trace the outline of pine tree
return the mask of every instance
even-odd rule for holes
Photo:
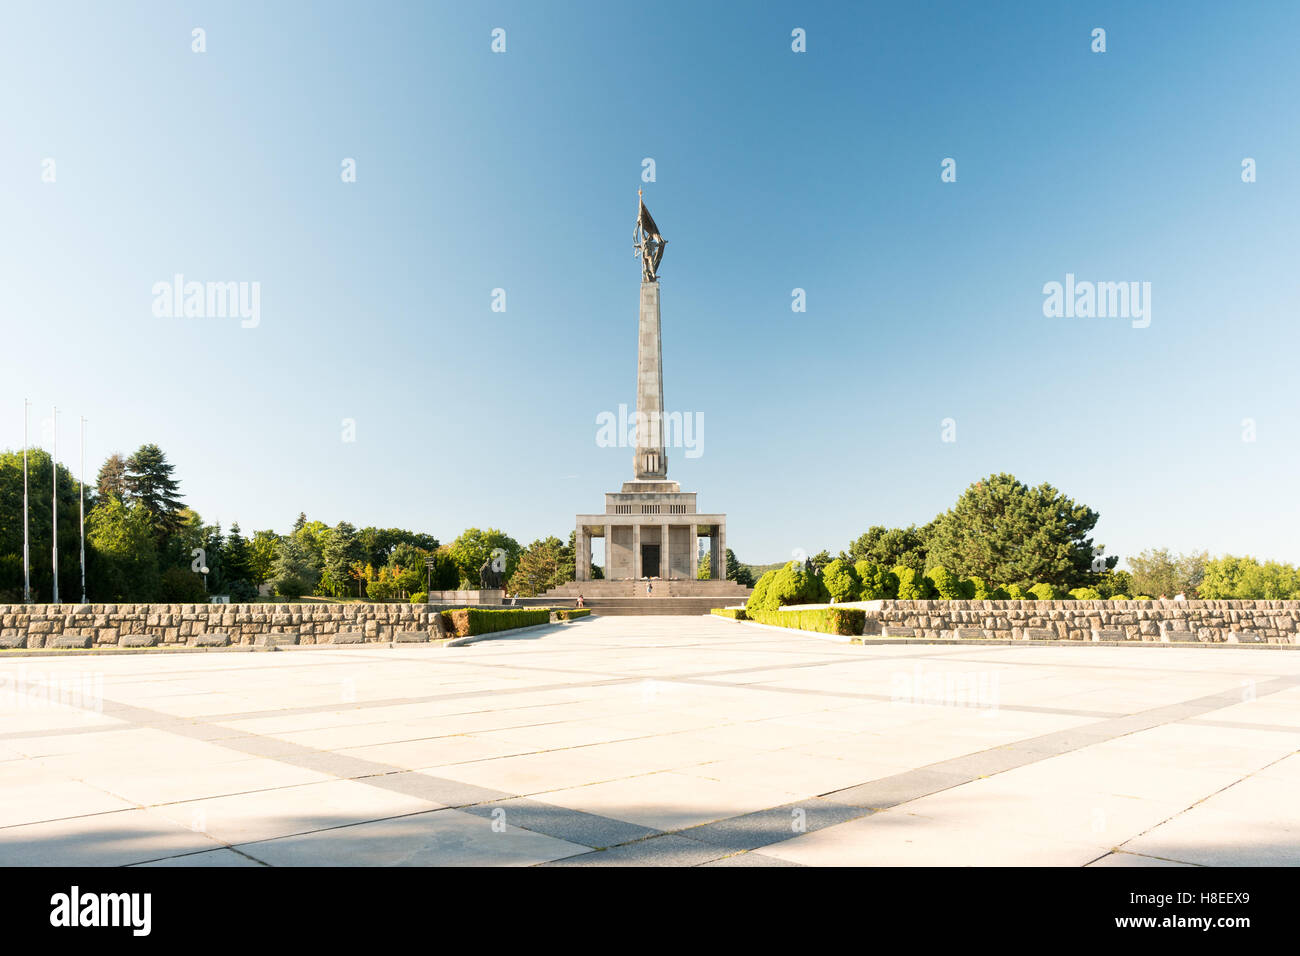
[[[125,501],[127,495],[126,472],[127,468],[126,462],[120,454],[114,452],[104,463],[99,471],[97,478],[97,488],[99,497],[103,499],[114,499],[120,501]]]
[[[298,539],[291,535],[279,540],[272,574],[277,593],[285,597],[294,598],[313,591],[319,581],[319,572],[313,564],[310,557]]]
[[[224,559],[224,567],[225,577],[228,582],[246,581],[252,583],[252,573],[248,543],[241,533],[238,522],[232,524],[225,546]]]
[[[156,533],[162,539],[178,530],[180,524],[178,513],[182,507],[178,482],[171,477],[175,467],[168,463],[162,450],[155,444],[142,445],[126,462],[125,487],[130,497],[144,507],[149,514]]]
[[[350,568],[363,557],[363,549],[357,537],[355,526],[347,522],[339,522],[329,533],[323,547],[322,587],[334,596],[342,596],[348,593],[351,577]]]
[[[207,581],[208,590],[212,593],[225,593],[226,584],[229,579],[225,569],[225,539],[219,521],[215,526],[204,526],[204,549],[209,570]]]
[[[727,578],[747,587],[753,587],[755,582],[752,572],[749,567],[739,562],[731,548],[727,548],[726,555]]]

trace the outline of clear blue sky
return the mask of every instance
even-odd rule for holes
[[[500,526],[522,541],[567,531],[631,473],[631,449],[596,447],[596,415],[634,401],[638,265],[629,248],[643,157],[658,166],[645,197],[670,244],[661,267],[666,406],[705,417],[703,457],[670,451],[670,476],[729,519],[728,543],[745,562],[781,561],[795,548],[839,550],[871,524],[924,523],[990,471],[1053,484],[1102,513],[1096,539],[1123,556],[1154,545],[1300,560],[1297,211],[1300,207],[1300,7],[1292,3],[740,4],[234,4],[7,3],[0,38],[0,309],[0,447],[21,446],[23,397],[34,400],[33,432],[56,402],[63,411],[60,456],[75,467],[77,415],[88,417],[88,471],[111,453],[156,441],[175,464],[188,500],[206,519],[285,531],[296,516],[426,530],[448,541],[467,526]],[[194,280],[261,282],[261,322],[154,317],[151,287],[179,272]],[[1042,286],[1065,278],[1152,283],[1152,322],[1044,317]],[[1107,29],[1107,53],[1090,52],[1092,28]],[[191,53],[192,28],[207,30],[207,53]],[[343,158],[356,158],[358,182],[340,182]],[[957,160],[957,183],[939,181],[944,157]],[[1258,182],[1241,182],[1242,158],[1257,160]],[[793,28],[807,30],[807,53],[790,51]],[[807,290],[807,313],[790,311],[793,288]],[[942,419],[957,420],[957,442],[941,442]],[[506,29],[506,53],[489,50],[494,27]],[[496,287],[507,290],[507,312],[489,309]],[[356,419],[356,442],[341,441],[342,419]],[[56,160],[56,183],[40,181],[45,158]],[[1244,418],[1256,420],[1257,441],[1242,442]]]

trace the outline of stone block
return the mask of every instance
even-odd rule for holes
[[[259,633],[254,637],[254,645],[261,646],[298,645],[300,641],[300,632],[294,631]]]
[[[1246,631],[1230,631],[1227,637],[1227,643],[1238,644],[1263,643],[1268,643],[1267,639],[1262,635],[1256,632]]]
[[[7,649],[25,648],[27,639],[26,634],[17,633],[16,634],[0,635],[0,648]]]
[[[1055,628],[1045,627],[1026,627],[1023,631],[1023,637],[1027,640],[1060,640],[1059,632]]]
[[[890,624],[886,624],[882,626],[881,633],[883,637],[915,637],[915,627]]]
[[[331,636],[331,643],[336,644],[361,644],[365,642],[363,633],[355,630],[349,631],[339,631]]]
[[[47,643],[47,647],[60,648],[74,648],[81,649],[90,647],[92,640],[90,636],[63,634],[52,636]]]
[[[152,647],[157,645],[158,641],[157,635],[151,634],[122,634],[119,639],[119,646],[124,647],[132,647],[136,648],[145,647]]]
[[[997,637],[994,633],[979,627],[964,627],[960,626],[954,629],[955,637],[963,639],[991,639]]]
[[[428,642],[429,638],[428,634],[422,631],[410,631],[404,630],[395,632],[394,639],[394,643],[421,643]]]
[[[1125,641],[1129,639],[1126,632],[1122,629],[1114,628],[1101,628],[1093,627],[1091,634],[1091,638],[1093,642],[1108,641]]]
[[[208,647],[222,647],[229,646],[230,642],[229,634],[221,633],[213,633],[209,633],[195,634],[190,636],[188,642],[189,646]]]

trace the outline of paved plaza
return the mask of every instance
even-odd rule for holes
[[[1127,866],[1300,864],[1300,653],[1257,649],[899,644],[857,646],[705,617],[598,617],[459,648],[378,645],[260,652],[9,658],[0,663],[0,865],[1006,865]],[[81,694],[73,707],[48,700],[58,687]]]

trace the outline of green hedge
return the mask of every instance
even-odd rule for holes
[[[759,623],[839,635],[862,635],[866,618],[865,610],[849,608],[824,608],[822,609],[748,612],[748,618]]]
[[[449,629],[458,637],[479,635],[547,623],[550,619],[550,609],[503,609],[462,608],[441,611]]]
[[[587,608],[564,608],[556,610],[557,618],[561,620],[571,620],[587,616],[591,614],[591,609]]]
[[[747,611],[743,608],[712,608],[711,613],[718,616],[728,618],[735,620],[747,620]]]

